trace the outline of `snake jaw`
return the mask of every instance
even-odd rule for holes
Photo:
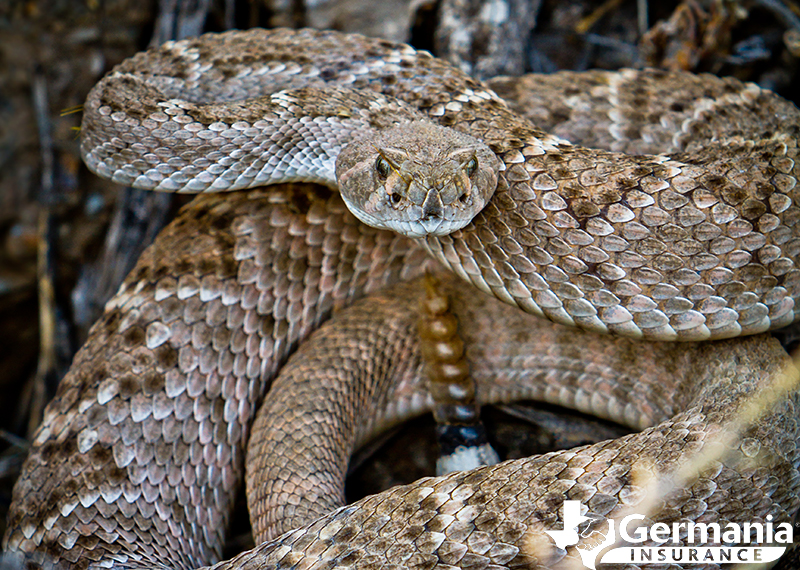
[[[422,121],[415,121],[378,132],[374,137],[354,141],[344,147],[336,160],[336,175],[345,204],[358,219],[370,226],[394,231],[412,237],[440,236],[449,234],[467,225],[487,203],[497,185],[500,162],[494,153],[483,143],[468,135]]]

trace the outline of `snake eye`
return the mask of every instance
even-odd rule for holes
[[[477,170],[478,164],[476,157],[472,157],[467,163],[465,167],[465,170],[468,176],[468,177],[472,177]]]
[[[377,172],[380,178],[385,179],[389,176],[390,170],[390,166],[387,160],[381,156],[379,156],[376,161],[375,166]]]

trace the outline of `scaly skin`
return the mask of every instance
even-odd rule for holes
[[[178,568],[194,568],[219,560],[231,507],[243,475],[244,447],[256,409],[276,372],[297,344],[339,307],[426,268],[425,252],[405,238],[365,227],[349,214],[338,196],[320,188],[281,188],[205,196],[187,206],[147,250],[97,323],[48,407],[16,487],[3,549],[35,553],[34,559],[83,569],[94,561],[133,554]]]
[[[656,340],[700,340],[753,334],[792,323],[800,307],[798,175],[797,138],[800,114],[794,106],[757,86],[704,76],[629,71],[615,74],[559,75],[545,81],[556,94],[530,103],[521,92],[539,78],[528,78],[518,87],[496,84],[536,116],[555,99],[553,114],[568,118],[555,132],[580,139],[593,124],[579,108],[596,106],[610,118],[597,121],[595,138],[612,151],[576,146],[536,128],[484,85],[428,54],[403,45],[358,36],[308,30],[248,30],[170,43],[127,60],[99,83],[86,100],[81,151],[90,168],[121,183],[177,191],[224,190],[281,181],[308,180],[336,186],[333,163],[345,144],[363,144],[374,156],[360,162],[363,176],[348,175],[355,183],[348,204],[371,203],[366,195],[382,201],[395,187],[370,173],[384,149],[370,147],[374,131],[423,118],[483,142],[502,162],[498,171],[479,157],[478,174],[469,196],[490,194],[488,205],[461,230],[425,238],[429,251],[463,278],[528,312],[595,331]],[[631,156],[613,149],[656,152],[648,140],[669,142],[656,156]],[[424,207],[409,236],[433,227]],[[408,137],[406,152],[426,154],[415,137]],[[437,171],[422,160],[420,179],[436,178]],[[375,212],[361,212],[356,216],[368,220]],[[383,214],[390,218],[394,210],[385,205]]]
[[[86,104],[83,147],[89,166],[122,182],[182,182],[186,168],[237,178],[239,169],[224,152],[266,114],[277,110],[287,119],[301,112],[302,104],[338,88],[342,102],[377,102],[413,122],[420,115],[480,140],[502,160],[497,186],[486,208],[461,231],[425,241],[425,246],[463,278],[527,311],[590,329],[649,338],[691,340],[758,332],[794,320],[798,295],[796,153],[797,110],[768,92],[726,80],[665,76],[668,90],[707,97],[694,104],[691,98],[646,115],[677,127],[670,156],[632,157],[574,146],[534,128],[479,83],[409,47],[330,33],[281,31],[233,33],[174,43],[128,60],[94,90]],[[337,199],[307,191],[272,190],[200,199],[149,249],[97,325],[50,406],[15,491],[6,549],[32,553],[33,560],[83,568],[100,559],[124,566],[191,568],[217,560],[243,460],[243,449],[258,402],[292,349],[337,307],[423,268],[422,254],[411,242],[359,226]],[[675,416],[642,435],[581,449],[429,481],[370,498],[244,556],[271,567],[348,552],[338,563],[357,566],[450,562],[516,566],[518,562],[554,560],[527,541],[528,531],[556,522],[555,498],[579,498],[599,515],[636,496],[637,483],[628,477],[635,453],[647,447],[656,472],[669,473],[704,441],[730,426],[748,393],[765,394],[786,356],[764,337],[685,349],[700,358],[689,376],[711,400],[692,400]],[[791,397],[750,428],[728,462],[715,464],[693,485],[682,515],[744,520],[770,514],[783,521],[798,509],[795,397]],[[647,141],[650,129],[634,127],[640,89],[623,87],[629,79],[641,88],[664,84],[657,73],[589,74],[590,95],[610,102],[610,146],[634,134]],[[292,93],[263,98],[253,107],[159,101],[161,87],[171,89],[166,98],[205,96],[258,97],[264,77],[253,68],[271,60],[268,82]],[[335,122],[330,150],[354,134]],[[382,107],[358,113],[371,129],[380,121]],[[306,166],[304,175],[331,185],[330,172]],[[333,527],[349,545],[326,547]],[[715,107],[744,113],[735,119],[710,111]],[[249,158],[267,162],[287,148]],[[613,476],[597,478],[594,467],[612,470]],[[669,504],[659,517],[677,517]],[[132,162],[114,171],[117,157]],[[565,109],[578,96],[567,91]],[[309,135],[300,128],[294,143]],[[575,405],[587,400],[578,390]]]
[[[91,334],[49,407],[17,484],[4,549],[29,554],[31,563],[76,569],[114,561],[117,568],[194,568],[218,561],[238,482],[242,477],[245,446],[261,395],[296,343],[337,307],[423,269],[423,251],[408,240],[362,226],[347,212],[338,196],[312,189],[278,188],[201,197],[186,207],[144,255]],[[409,556],[427,566],[435,555],[447,564],[463,553],[465,560],[514,566],[540,547],[528,541],[527,529],[557,528],[561,499],[579,499],[596,515],[615,514],[619,504],[639,504],[643,485],[631,474],[634,464],[650,463],[655,473],[668,476],[735,421],[749,397],[771,393],[776,374],[789,360],[777,343],[765,336],[714,343],[641,343],[583,333],[535,319],[450,282],[448,288],[461,321],[480,401],[526,395],[591,412],[637,427],[657,426],[621,439],[398,488],[362,501],[245,555],[266,568],[353,552],[338,564],[365,569],[399,562]],[[251,443],[290,447],[316,475],[341,472],[349,446],[389,420],[425,409],[416,384],[419,366],[415,307],[422,290],[408,285],[340,313],[287,365],[261,417],[278,420],[277,427],[258,427]],[[794,394],[745,431],[725,461],[714,461],[690,487],[671,496],[658,517],[669,520],[679,516],[741,521],[772,514],[779,523],[798,509],[797,398]],[[273,491],[300,505],[307,481],[288,471]],[[251,511],[256,514],[256,533],[263,533],[265,493],[251,486]],[[290,465],[298,456],[266,457],[256,450],[250,460]],[[252,464],[249,479],[269,483],[268,469]],[[316,515],[284,512],[292,525]],[[259,435],[265,428],[289,432],[283,439]],[[344,543],[326,550],[333,526]],[[557,560],[560,554],[547,550],[538,561]],[[399,400],[390,393],[391,381],[400,381]],[[365,419],[371,406],[378,419]],[[331,375],[341,382],[331,388]]]

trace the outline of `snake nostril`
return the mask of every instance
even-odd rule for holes
[[[400,203],[402,199],[401,195],[397,193],[394,193],[390,195],[392,203],[396,205]]]
[[[460,203],[465,204],[466,204],[468,199],[468,196],[467,192],[465,192],[461,194],[458,199]]]

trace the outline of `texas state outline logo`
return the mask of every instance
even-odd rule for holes
[[[763,521],[739,523],[709,523],[686,521],[669,523],[657,522],[649,526],[641,523],[646,517],[635,513],[624,516],[621,520],[607,519],[608,529],[604,534],[598,530],[584,530],[582,535],[578,529],[582,523],[592,520],[603,520],[596,516],[581,516],[581,501],[565,500],[563,504],[564,530],[545,530],[558,548],[565,550],[574,545],[584,566],[591,570],[597,570],[599,564],[689,564],[708,563],[722,564],[767,563],[779,560],[793,540],[793,527],[789,522],[773,523],[771,514]],[[603,538],[599,543],[583,545],[579,543],[598,532]]]

